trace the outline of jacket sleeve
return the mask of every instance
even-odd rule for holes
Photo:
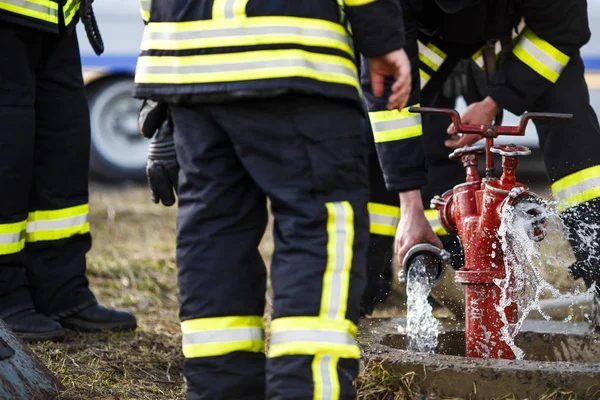
[[[530,108],[533,104],[552,88],[572,57],[578,57],[579,49],[590,39],[586,0],[539,0],[522,2],[522,13],[526,26],[522,33],[515,39],[512,54],[498,72],[490,88],[490,96],[502,107],[518,115]]]
[[[375,145],[387,189],[393,191],[401,192],[418,189],[427,183],[421,120],[420,114],[412,114],[408,112],[408,107],[401,111],[388,111],[386,107],[388,98],[391,92],[392,79],[385,79],[384,95],[380,98],[375,98],[372,92],[370,76],[367,61],[363,57],[361,72],[361,83],[371,123]],[[419,102],[420,88],[419,58],[417,40],[418,29],[416,25],[409,16],[405,14],[404,19],[406,30],[406,40],[404,48],[411,61],[412,83],[412,91],[408,104],[415,105]]]
[[[399,0],[343,0],[348,18],[353,32],[353,39],[359,52],[367,57],[377,57],[382,56],[394,50],[400,49],[404,47],[404,28],[402,20],[402,12]]]

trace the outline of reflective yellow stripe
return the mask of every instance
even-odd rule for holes
[[[324,47],[341,50],[354,58],[354,52],[350,42],[349,35],[341,24],[333,22],[309,18],[287,17],[272,17],[268,16],[247,18],[242,20],[237,19],[225,20],[207,20],[171,23],[150,23],[145,28],[141,46],[141,50],[184,50],[202,48],[216,48],[221,47],[289,44]]]
[[[431,76],[421,69],[419,69],[420,81],[420,88],[423,89],[429,81],[431,78]]]
[[[446,53],[445,53],[432,43],[426,45],[420,41],[418,41],[419,56],[419,60],[430,68],[435,72],[438,70],[443,63],[446,57]]]
[[[278,50],[253,51],[241,53],[175,57],[169,56],[143,56],[138,58],[135,81],[139,83],[186,84],[227,82],[296,77],[303,77],[321,81],[348,85],[358,89],[358,78],[355,64],[345,57],[312,53],[307,51],[294,49]]]
[[[347,307],[350,273],[353,257],[354,231],[354,212],[349,202],[345,201],[325,204],[328,213],[327,226],[328,241],[327,246],[327,262],[323,280],[323,285],[320,312],[320,317],[341,320],[345,319]]]
[[[400,216],[400,208],[398,207],[368,202],[368,208],[370,220],[370,233],[385,236],[395,236]]]
[[[222,317],[204,318],[182,321],[182,345],[184,357],[189,358],[220,356],[236,351],[253,352],[264,352],[265,347],[264,338],[264,322],[261,316],[234,316],[232,317]]]
[[[345,4],[350,7],[353,7],[360,6],[372,3],[376,1],[377,0],[344,0]]]
[[[4,0],[0,2],[0,9],[37,19],[51,23],[58,24],[58,3],[47,0]]]
[[[370,233],[385,236],[395,237],[396,232],[401,213],[399,207],[392,206],[376,203],[368,203],[368,207],[370,219]],[[437,210],[425,210],[425,215],[430,224],[431,227],[436,235],[441,236],[449,235],[447,232],[442,226],[439,219]]]
[[[513,50],[513,54],[536,72],[551,82],[555,83],[566,66],[570,59],[570,57],[560,51],[544,40],[539,37],[529,28],[525,28]]]
[[[337,370],[337,365],[340,358],[329,355],[323,355],[319,354],[314,357],[312,364],[312,369],[314,385],[314,400],[338,400],[340,397],[340,387],[339,378]]]
[[[483,49],[479,49],[472,57],[473,61],[483,70],[485,66],[484,62],[483,53]],[[495,44],[495,51],[496,57],[497,59],[502,49],[501,43],[502,42],[498,41]]]
[[[141,0],[139,1],[140,7],[140,12],[143,20],[147,22],[151,19],[150,18],[151,0]],[[144,30],[144,34],[145,34],[145,30],[149,28],[148,27],[147,25]]]
[[[561,211],[571,207],[600,197],[600,164],[571,174],[559,180],[552,184],[552,190],[557,201],[559,201],[559,208]]]
[[[67,0],[67,1],[63,7],[63,13],[65,21],[65,25],[67,25],[67,26],[71,23],[73,19],[80,7],[80,0]]]
[[[214,0],[213,4],[212,17],[215,20],[228,19],[232,19],[246,16],[246,7],[249,0]]]
[[[408,112],[408,107],[400,111],[396,110],[388,111],[378,111],[370,112],[369,115],[374,135],[375,143],[380,143],[407,139],[420,136],[422,135],[421,116],[422,115]]]
[[[322,317],[286,317],[272,320],[270,346],[268,356],[272,358],[288,355],[311,355],[326,354],[336,357],[358,359],[361,354],[355,340],[357,328],[355,324],[348,320],[333,320]]]
[[[14,254],[19,252],[25,247],[25,240],[26,220],[14,223],[0,224],[0,255]]]
[[[58,210],[42,210],[29,213],[27,224],[26,242],[30,242],[54,240],[65,239],[80,234],[84,234],[89,232],[89,225],[88,218],[89,206],[87,204]]]

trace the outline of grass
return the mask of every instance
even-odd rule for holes
[[[175,259],[175,209],[151,204],[146,187],[106,187],[94,185],[91,192],[90,218],[94,242],[92,251],[88,255],[88,276],[93,290],[103,305],[131,311],[137,316],[139,327],[136,332],[124,334],[80,334],[69,331],[65,343],[35,343],[32,348],[42,360],[62,381],[67,389],[60,398],[70,400],[183,399],[185,392],[182,370],[183,360],[180,348],[181,335],[178,318],[177,277]],[[357,382],[361,400],[400,400],[416,398],[419,388],[414,375],[394,377],[380,364],[369,363],[363,367]],[[402,308],[398,296],[393,296],[391,303],[381,309],[380,316],[396,314]],[[261,245],[261,252],[266,261],[270,260],[273,249],[272,237],[267,233]],[[558,391],[539,400],[564,399],[576,399]]]

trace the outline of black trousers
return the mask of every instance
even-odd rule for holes
[[[359,303],[365,284],[365,264],[369,233],[367,208],[368,188],[365,131],[366,118],[356,105],[337,100],[291,94],[269,99],[255,99],[225,104],[204,105],[194,108],[171,106],[178,162],[180,166],[177,255],[185,368],[189,399],[313,399],[316,391],[325,399],[337,394],[342,400],[356,397],[352,382],[358,372],[359,351],[354,339],[359,316]],[[267,273],[258,248],[267,224],[267,197],[274,217],[274,244],[270,274],[274,298],[274,310],[268,355],[264,354],[263,319]]]
[[[85,276],[86,263],[85,256],[91,245],[88,217],[89,118],[76,33],[54,35],[3,22],[0,28],[0,181],[1,192],[0,201],[0,318],[33,307],[47,315],[56,316],[93,304],[95,300]]]

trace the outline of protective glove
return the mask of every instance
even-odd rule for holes
[[[149,146],[146,173],[152,201],[157,205],[160,201],[165,206],[171,206],[175,203],[177,191],[179,167],[177,161],[173,136],[172,124],[168,113],[168,109],[164,103],[158,103],[151,101],[145,101],[140,112],[139,120],[140,132],[146,137],[151,139]]]

